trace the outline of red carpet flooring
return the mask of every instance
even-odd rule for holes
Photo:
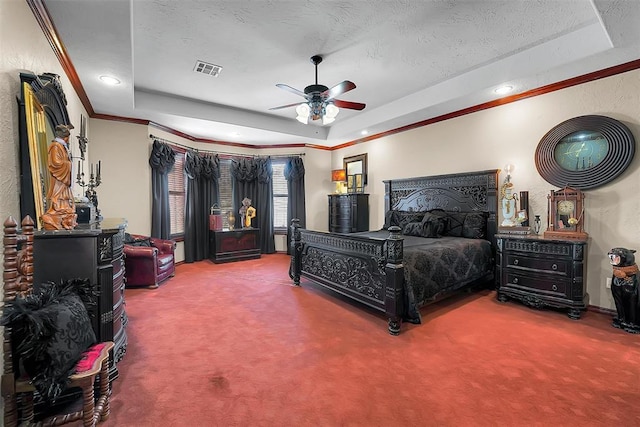
[[[570,320],[563,312],[534,310],[514,302],[498,303],[493,292],[465,294],[422,309],[423,325],[404,324],[400,337],[388,336],[386,320],[382,315],[344,301],[303,281],[303,287],[294,287],[288,277],[288,256],[277,254],[250,261],[216,265],[208,261],[179,265],[176,276],[156,290],[126,289],[128,348],[124,359],[118,366],[121,375],[114,383],[111,418],[102,426],[575,426],[640,426],[640,336],[627,334],[610,326],[611,316],[587,311],[579,322]]]

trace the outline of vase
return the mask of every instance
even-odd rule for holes
[[[534,222],[533,226],[534,232],[535,234],[539,234],[541,228],[541,224],[540,215],[535,215],[534,218]]]
[[[235,217],[233,213],[234,212],[229,211],[228,216],[228,222],[229,230],[234,230],[235,226]]]

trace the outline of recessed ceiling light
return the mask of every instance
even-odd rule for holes
[[[238,137],[242,135],[238,132],[231,132],[230,131],[229,136],[234,137]]]
[[[366,130],[362,130],[361,133],[361,135],[367,135],[368,133],[368,131]]]
[[[505,94],[510,92],[513,90],[513,86],[509,85],[505,85],[495,89],[494,92],[498,94]]]
[[[104,76],[100,76],[100,80],[109,85],[118,85],[122,82],[120,80],[114,77],[110,76],[102,75]]]

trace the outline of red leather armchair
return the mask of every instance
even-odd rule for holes
[[[131,287],[146,286],[150,288],[157,288],[160,283],[175,275],[175,263],[174,254],[176,243],[173,241],[133,234],[128,234],[125,239],[124,251],[125,255],[125,270],[126,286]]]

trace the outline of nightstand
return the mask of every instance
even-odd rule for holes
[[[519,235],[497,234],[496,282],[499,301],[505,302],[510,298],[516,299],[529,306],[536,308],[551,307],[568,309],[568,316],[572,319],[580,319],[582,309],[586,309],[588,302],[588,295],[585,282],[587,240],[575,240],[548,239],[535,235]]]

